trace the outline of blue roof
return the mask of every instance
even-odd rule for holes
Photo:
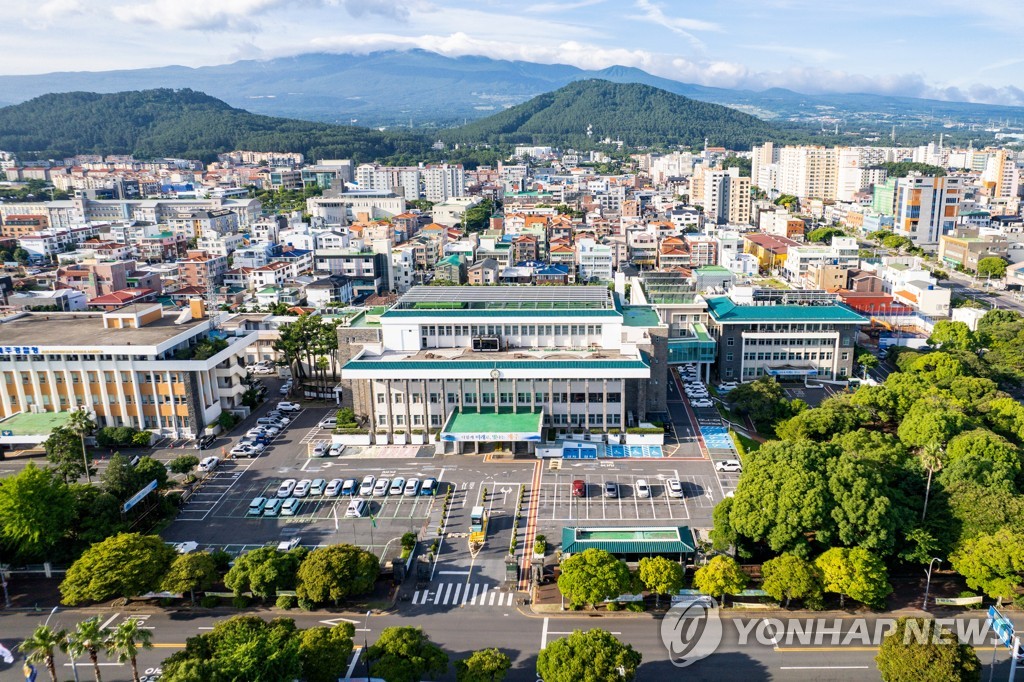
[[[823,305],[804,305],[788,304],[766,305],[738,305],[727,296],[707,298],[708,310],[714,320],[719,323],[776,322],[822,322],[845,323],[867,323],[868,319],[844,305],[839,304]]]

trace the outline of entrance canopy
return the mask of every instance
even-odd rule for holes
[[[503,408],[499,410],[484,410],[480,412],[471,411],[463,412],[455,409],[441,432],[441,440],[447,442],[504,442],[513,441],[542,442],[541,430],[543,423],[543,410],[534,411],[526,410],[515,411],[511,408]]]

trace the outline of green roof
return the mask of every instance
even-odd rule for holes
[[[840,304],[822,305],[800,305],[788,304],[766,305],[738,305],[729,298],[724,296],[707,298],[708,310],[714,320],[719,323],[780,322],[807,322],[866,323],[867,319],[849,308]]]
[[[438,370],[467,369],[471,370],[506,369],[510,370],[521,369],[535,370],[543,369],[645,369],[649,366],[641,360],[506,360],[488,361],[466,360],[400,360],[390,361],[368,360],[350,360],[342,369],[346,371],[357,370],[365,371],[400,370]]]
[[[696,273],[699,275],[704,274],[728,275],[733,273],[727,268],[719,265],[708,265],[696,269]]]
[[[706,341],[711,340],[710,336],[707,331],[704,325],[698,322],[692,325],[693,332],[700,341]]]
[[[623,322],[626,326],[635,327],[652,327],[662,325],[660,318],[653,308],[646,306],[625,306],[623,312]]]
[[[510,408],[501,408],[496,412],[492,409],[482,408],[482,412],[461,412],[457,409],[453,411],[452,415],[443,431],[449,433],[540,433],[542,419],[543,415],[541,411],[534,412],[526,410],[517,412]]]
[[[691,553],[695,551],[693,535],[688,526],[675,527],[605,528],[588,528],[562,527],[562,552],[570,554],[578,553],[591,548],[601,549],[617,555],[628,554],[645,554],[649,555]]]
[[[70,411],[58,412],[20,413],[0,421],[0,432],[11,431],[13,435],[20,436],[50,434],[55,429],[64,425],[70,417]]]
[[[620,312],[610,309],[589,309],[585,308],[557,309],[508,308],[504,309],[432,309],[426,310],[392,309],[383,314],[382,317],[421,317],[425,316],[438,317],[499,317],[518,316],[541,317],[620,317]]]

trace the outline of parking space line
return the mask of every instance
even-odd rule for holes
[[[639,508],[638,495],[636,483],[636,476],[634,475],[630,477],[632,482],[631,484],[632,496],[634,500],[635,510],[638,521],[640,517]]]

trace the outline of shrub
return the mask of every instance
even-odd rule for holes
[[[415,547],[417,540],[417,534],[411,531],[404,534],[401,539],[401,546],[405,549],[410,550]]]
[[[607,604],[607,610],[610,611],[618,611],[622,608],[620,604],[616,602],[611,602]]]
[[[219,549],[210,552],[210,555],[213,560],[218,572],[225,573],[229,570],[232,557],[229,553]]]
[[[133,434],[131,441],[132,445],[136,447],[149,447],[151,442],[151,434],[147,431],[140,431]]]
[[[200,600],[200,606],[207,608],[213,608],[219,606],[220,600],[218,597],[210,595],[204,595]]]
[[[250,603],[250,598],[244,595],[240,595],[232,598],[232,607],[239,609],[243,609],[248,607]]]
[[[634,602],[627,605],[627,610],[633,612],[645,612],[645,607],[642,602]]]
[[[276,601],[276,607],[280,609],[289,610],[295,608],[297,604],[297,598],[292,595],[280,595]]]
[[[316,607],[316,603],[308,599],[298,599],[297,602],[298,606],[301,610],[308,611],[313,611]]]

